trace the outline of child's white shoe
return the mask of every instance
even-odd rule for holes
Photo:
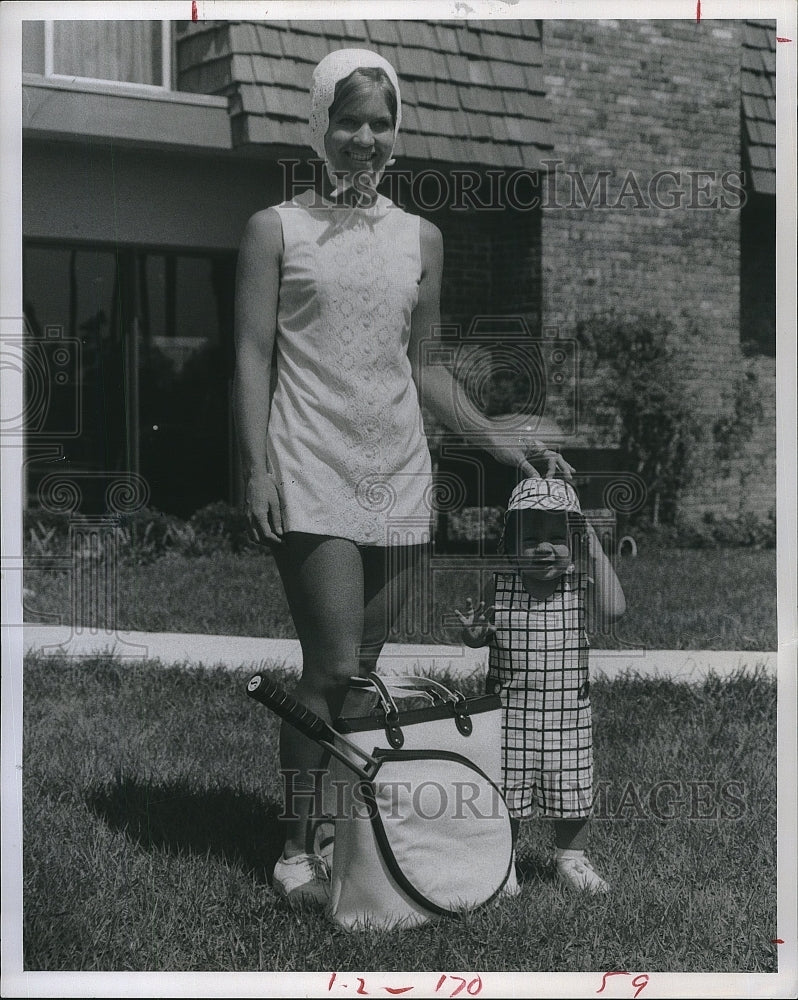
[[[611,892],[609,884],[599,876],[583,852],[576,852],[566,851],[557,853],[555,857],[556,869],[558,881],[570,889],[589,892],[595,894],[602,894]]]

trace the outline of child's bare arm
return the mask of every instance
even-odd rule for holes
[[[464,614],[457,607],[454,610],[462,625],[462,639],[465,644],[472,648],[482,647],[490,643],[495,635],[495,628],[493,624],[494,610],[492,603],[495,591],[495,584],[492,575],[483,586],[479,601],[475,609],[471,597],[466,598]]]
[[[587,527],[588,539],[588,628],[595,629],[611,623],[621,617],[626,612],[626,603],[623,591],[612,564],[604,552],[598,537],[592,526],[588,523]]]

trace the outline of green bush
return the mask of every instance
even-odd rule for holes
[[[580,345],[580,373],[583,412],[593,412],[597,431],[606,438],[613,439],[635,462],[633,471],[643,478],[648,491],[648,502],[643,515],[656,524],[674,524],[678,514],[680,497],[697,472],[693,458],[702,430],[696,398],[686,376],[689,340],[695,331],[677,329],[671,321],[659,314],[621,315],[611,313],[591,317],[578,325],[577,338]]]
[[[255,548],[248,538],[246,516],[236,508],[223,502],[216,502],[197,510],[188,521],[152,508],[147,508],[128,514],[107,518],[107,533],[92,553],[101,558],[112,536],[118,560],[137,565],[145,565],[157,559],[174,555],[193,557],[206,556],[221,552],[241,553]],[[23,512],[24,554],[29,558],[67,555],[69,551],[70,526],[88,522],[78,515],[52,512],[41,508],[33,508]]]
[[[57,513],[44,508],[32,507],[23,511],[23,551],[28,556],[48,556],[65,552],[71,518],[69,513]]]
[[[189,522],[205,552],[220,551],[240,552],[253,547],[253,543],[248,538],[248,522],[245,514],[238,508],[222,501],[218,501],[201,508],[192,515]]]
[[[502,533],[504,508],[496,507],[463,507],[458,511],[446,514],[446,528],[448,540],[452,542],[477,542],[482,538],[487,545],[496,545]]]
[[[717,516],[712,511],[705,512],[700,519],[679,519],[672,525],[656,525],[650,520],[638,522],[629,530],[639,549],[672,548],[700,549],[705,548],[749,548],[770,549],[776,546],[776,520],[775,511],[771,510],[764,517],[747,510],[735,516]]]

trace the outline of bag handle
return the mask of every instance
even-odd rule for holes
[[[386,685],[402,690],[412,690],[436,696],[439,700],[455,703],[465,698],[459,690],[450,688],[432,678],[416,676],[407,676],[388,681]]]
[[[469,714],[467,699],[459,690],[452,690],[441,683],[431,678],[423,677],[404,677],[388,683],[388,686],[393,686],[400,689],[419,690],[437,694],[441,702],[449,705],[454,716],[456,726],[462,735],[469,736],[473,730],[473,724]],[[368,678],[376,676],[373,671]]]
[[[387,691],[413,692],[423,696],[429,697],[432,702],[457,702],[465,698],[459,690],[450,688],[431,678],[418,676],[386,677],[372,672],[366,677],[354,676],[350,678],[350,686],[361,689],[369,689],[374,688],[379,695],[379,690],[372,680],[374,676]]]
[[[386,738],[393,749],[400,749],[404,743],[404,737],[400,725],[399,710],[389,688],[417,691],[434,697],[442,704],[447,705],[451,711],[458,731],[464,736],[470,736],[473,730],[473,724],[469,713],[468,702],[461,692],[451,690],[441,683],[428,678],[407,677],[388,680],[372,670],[366,678],[354,677],[350,679],[356,687],[374,689],[377,693],[383,706]]]

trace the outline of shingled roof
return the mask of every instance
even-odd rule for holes
[[[298,21],[185,22],[178,39],[178,87],[184,90],[229,96],[233,139],[236,146],[307,147],[306,123],[308,92],[313,66],[331,50],[343,47],[369,47],[381,53],[397,69],[402,89],[403,121],[395,153],[411,159],[506,168],[538,166],[552,149],[550,115],[545,103],[540,26],[535,20],[514,20],[443,22],[394,20],[338,21]]]
[[[744,169],[749,173],[751,187],[754,193],[776,195],[776,114],[775,97],[776,75],[776,21],[746,20],[743,27],[743,44],[741,76]]]

